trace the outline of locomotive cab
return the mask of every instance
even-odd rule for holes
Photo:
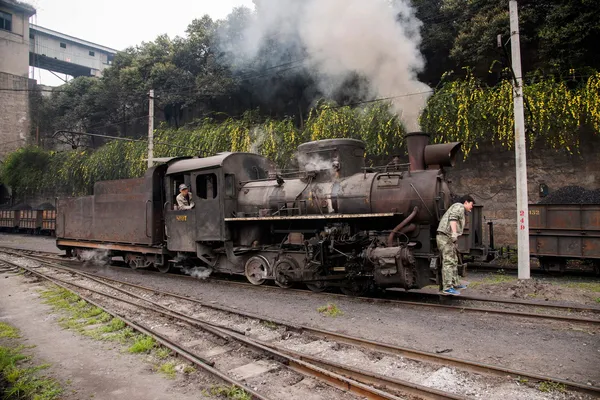
[[[226,216],[235,216],[237,204],[237,188],[240,182],[252,179],[266,179],[268,169],[274,170],[273,164],[267,159],[259,155],[243,153],[221,153],[216,156],[175,161],[169,165],[165,177],[165,186],[166,198],[171,200],[165,204],[165,221],[166,245],[169,251],[177,253],[178,257],[174,261],[186,260],[193,264],[200,260],[202,265],[215,267],[219,258],[220,250],[227,249],[233,253],[232,233],[225,224]],[[175,206],[180,183],[184,183],[189,187],[195,207],[189,210],[178,210]],[[240,267],[229,261],[225,269],[235,273]],[[235,260],[234,256],[226,258],[230,261]]]

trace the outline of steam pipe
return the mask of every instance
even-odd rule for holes
[[[406,226],[400,230],[399,234],[405,234],[415,231],[417,227],[417,225],[413,223],[409,224],[411,225]]]
[[[399,232],[414,219],[417,214],[418,214],[419,208],[418,206],[415,206],[413,210],[410,215],[406,218],[399,224],[394,228],[388,237],[388,247],[392,247],[393,246],[393,242],[395,235]]]

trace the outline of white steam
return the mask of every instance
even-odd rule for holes
[[[211,275],[213,271],[212,268],[204,267],[184,267],[183,269],[182,267],[182,272],[195,278],[202,279],[206,279]]]
[[[244,42],[238,45],[236,51],[244,51],[239,59],[253,59],[266,47],[280,46],[279,50],[269,54],[277,54],[282,59],[273,61],[291,62],[289,54],[306,54],[302,64],[317,81],[322,90],[327,96],[340,89],[348,78],[356,74],[366,79],[362,95],[370,99],[391,97],[394,112],[399,115],[408,131],[418,130],[418,118],[430,93],[430,87],[417,80],[417,73],[424,69],[424,60],[419,50],[421,22],[415,17],[415,13],[408,0],[254,0],[257,12],[248,20],[243,34]]]
[[[82,261],[87,262],[91,262],[98,265],[105,265],[110,263],[111,257],[109,257],[109,250],[85,250],[80,253],[80,257]]]

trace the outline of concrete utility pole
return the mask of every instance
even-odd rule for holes
[[[528,188],[526,158],[525,126],[524,115],[523,82],[521,66],[521,60],[519,30],[518,7],[516,0],[509,0],[511,42],[512,64],[514,75],[514,91],[513,95],[514,101],[515,141],[516,181],[517,203],[518,263],[518,279],[530,279],[530,274],[529,223],[528,218]]]
[[[153,141],[154,119],[154,91],[152,88],[149,93],[149,102],[148,137],[148,168],[151,168],[153,165],[153,151],[154,145]]]

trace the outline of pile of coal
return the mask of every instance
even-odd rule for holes
[[[592,190],[588,190],[579,186],[567,186],[556,190],[541,200],[538,204],[600,204],[600,189]]]

